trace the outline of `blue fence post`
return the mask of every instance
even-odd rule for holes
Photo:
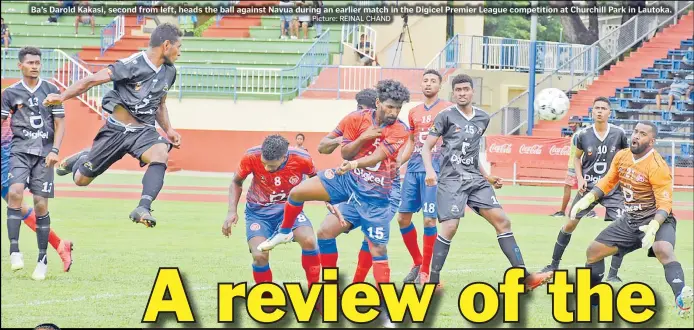
[[[529,68],[528,99],[527,104],[527,118],[528,120],[527,135],[532,137],[532,133],[534,124],[534,109],[535,87],[535,76],[536,72],[534,64],[536,60],[536,41],[530,41]]]

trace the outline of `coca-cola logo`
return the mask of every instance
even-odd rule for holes
[[[499,144],[493,143],[489,148],[489,152],[492,153],[497,153],[510,154],[512,151],[512,144]]]
[[[536,144],[528,146],[524,144],[520,146],[519,153],[522,154],[526,154],[541,155],[542,151],[542,145]]]
[[[550,155],[555,156],[559,155],[562,156],[568,156],[570,153],[570,146],[566,145],[562,147],[557,147],[556,145],[552,145],[549,152]]]

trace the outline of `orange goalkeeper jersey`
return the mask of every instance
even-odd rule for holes
[[[653,149],[637,161],[629,149],[624,149],[616,153],[608,173],[595,185],[605,194],[611,191],[619,183],[625,199],[627,216],[626,220],[632,225],[637,226],[647,224],[653,217],[657,210],[662,210],[670,214],[672,210],[673,181],[667,164],[657,151]]]

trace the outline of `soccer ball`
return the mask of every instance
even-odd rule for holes
[[[540,120],[556,121],[562,119],[567,114],[570,104],[570,100],[563,91],[557,88],[547,88],[540,91],[536,96],[534,102],[534,109],[536,114]]]

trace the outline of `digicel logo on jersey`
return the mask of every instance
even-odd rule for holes
[[[245,310],[254,321],[264,324],[278,323],[289,314],[288,309],[292,309],[297,323],[308,323],[317,312],[316,308],[321,300],[322,311],[320,316],[323,322],[337,323],[344,318],[353,323],[362,324],[374,321],[382,312],[378,306],[384,306],[392,323],[402,323],[409,314],[408,321],[415,323],[425,322],[432,317],[429,311],[435,299],[441,299],[440,295],[434,296],[436,283],[427,283],[418,288],[414,283],[397,284],[393,283],[380,283],[378,288],[369,283],[354,283],[344,288],[338,288],[338,268],[324,268],[322,276],[324,282],[313,283],[306,292],[300,283],[261,283],[250,286],[246,282],[234,283],[218,283],[217,304],[217,323],[232,323],[240,321],[238,313],[244,309],[235,304],[246,302]],[[556,270],[553,283],[549,284],[546,293],[552,296],[552,316],[559,323],[593,322],[591,295],[598,295],[600,299],[596,315],[599,322],[615,322],[614,310],[621,319],[631,323],[643,323],[652,319],[656,313],[654,309],[656,302],[654,290],[645,284],[636,282],[624,284],[616,294],[608,282],[591,286],[591,270],[587,268],[576,268],[576,283],[568,282],[568,270]],[[520,322],[521,316],[519,312],[521,296],[528,293],[522,281],[525,272],[524,268],[510,268],[505,272],[503,282],[492,284],[477,282],[466,285],[458,295],[458,311],[463,318],[472,323],[486,323],[492,321],[502,309],[503,322]],[[196,318],[192,306],[191,295],[187,292],[179,268],[163,267],[158,270],[143,316],[142,323],[156,323],[160,313],[174,313],[178,323],[196,323]],[[481,310],[475,307],[478,296],[482,299]]]

